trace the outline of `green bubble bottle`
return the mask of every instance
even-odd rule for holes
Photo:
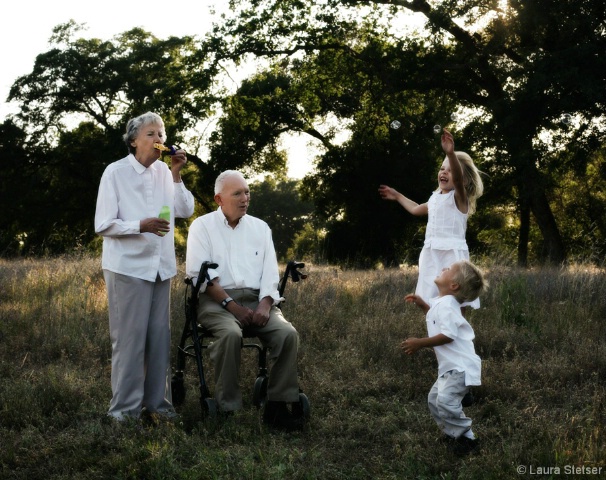
[[[159,214],[158,217],[162,219],[166,220],[170,222],[170,210],[169,206],[165,205],[163,206],[162,206]],[[167,233],[165,232],[164,232],[159,233],[163,236]]]

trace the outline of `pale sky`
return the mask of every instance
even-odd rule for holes
[[[79,23],[86,23],[87,31],[80,32],[82,36],[106,39],[135,27],[141,27],[160,38],[171,36],[196,35],[202,36],[211,27],[211,9],[215,4],[226,5],[224,0],[174,0],[168,1],[148,0],[143,2],[131,1],[105,0],[101,2],[89,2],[81,0],[11,0],[2,6],[2,25],[0,29],[0,41],[3,65],[0,69],[0,119],[4,119],[7,113],[14,110],[6,101],[10,87],[17,77],[31,72],[37,55],[49,49],[48,41],[55,26],[67,22],[72,19]]]
[[[48,50],[53,28],[72,19],[79,23],[86,23],[87,30],[79,33],[82,37],[107,39],[136,27],[141,27],[162,39],[173,36],[195,35],[201,37],[210,29],[214,9],[217,15],[226,9],[227,0],[173,0],[161,2],[157,0],[135,1],[106,0],[99,2],[89,2],[85,0],[10,0],[1,7],[2,23],[0,34],[1,56],[3,63],[0,73],[0,123],[8,114],[17,111],[17,107],[6,102],[10,87],[17,78],[32,71],[36,56]],[[307,152],[306,139],[302,137],[292,137],[285,142],[289,155],[289,176],[301,178],[310,168],[312,152]]]

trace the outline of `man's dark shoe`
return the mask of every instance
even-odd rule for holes
[[[233,417],[235,412],[233,411],[226,411],[220,410],[216,412],[217,420],[222,421],[226,421]]]
[[[293,415],[289,410],[286,402],[268,401],[265,406],[263,414],[263,422],[270,427],[282,430],[289,431],[302,430],[304,423],[303,417]]]

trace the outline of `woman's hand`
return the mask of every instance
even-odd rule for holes
[[[150,217],[152,218],[147,218],[140,221],[140,233],[152,233],[159,236],[164,236],[170,229],[170,222],[166,220],[160,218]]]
[[[180,183],[181,181],[180,170],[186,165],[187,161],[186,151],[180,149],[175,152],[175,154],[171,156],[171,172],[173,176],[174,183]]]

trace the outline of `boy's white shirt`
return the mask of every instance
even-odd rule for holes
[[[438,363],[438,377],[449,371],[454,370],[465,372],[465,382],[466,386],[481,385],[481,359],[475,352],[473,341],[475,335],[471,326],[461,314],[460,305],[453,295],[439,296],[429,301],[430,308],[426,316],[427,329],[429,338],[442,333],[454,341],[434,348]]]

